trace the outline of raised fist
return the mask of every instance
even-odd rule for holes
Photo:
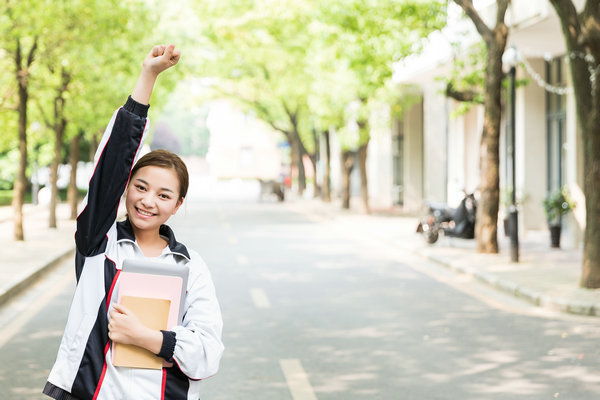
[[[157,45],[153,47],[144,60],[143,67],[149,69],[153,73],[157,75],[163,71],[177,64],[181,54],[180,50],[175,48],[175,45],[169,44],[168,46],[162,45]]]

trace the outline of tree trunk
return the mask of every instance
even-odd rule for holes
[[[303,161],[303,157],[305,153],[302,150],[299,137],[296,134],[296,139],[298,142],[297,146],[298,158],[299,161],[298,166],[298,191],[299,195],[303,194],[306,188],[306,173],[305,166]]]
[[[56,215],[56,210],[58,195],[57,181],[58,179],[58,168],[61,160],[62,140],[62,130],[60,132],[55,130],[55,144],[54,155],[53,160],[51,165],[50,174],[51,196],[49,206],[49,228],[57,228]]]
[[[580,285],[587,288],[600,288],[600,110],[600,35],[600,17],[597,11],[597,2],[588,1],[583,11],[578,15],[572,1],[550,0],[559,17],[569,56],[569,63],[573,84],[578,121],[581,131],[584,157],[583,166],[584,176],[583,191],[585,196],[586,218],[584,241],[582,273]]]
[[[483,253],[498,253],[497,230],[497,220],[499,208],[499,144],[501,113],[501,87],[503,75],[501,58],[506,42],[501,42],[489,47],[485,83],[484,106],[484,124],[480,147],[480,160],[481,176],[480,191],[481,197],[477,210],[476,227],[477,251]]]
[[[89,159],[93,162],[95,162],[94,158],[97,150],[98,149],[100,140],[103,134],[103,130],[100,130],[95,133],[91,135],[88,155]],[[291,177],[291,172],[290,175]]]
[[[370,130],[368,117],[363,116],[357,119],[357,123],[359,132],[360,144],[357,154],[358,158],[359,169],[361,180],[361,197],[363,204],[364,212],[370,214],[367,167],[366,169],[367,161],[367,152],[370,139]],[[367,98],[360,98],[362,105],[367,110]]]
[[[298,179],[301,162],[299,158],[299,152],[298,145],[297,141],[292,138],[294,137],[289,137],[290,151],[290,175],[292,182],[292,187],[296,186],[296,190],[300,195],[301,193],[298,187],[299,177]]]
[[[342,150],[342,209],[350,209],[351,185],[351,175],[355,162],[355,158],[353,152],[348,150]]]
[[[317,179],[317,161],[316,152],[313,156],[309,155],[310,159],[311,159],[313,176],[313,197],[317,199],[320,195],[320,188]]]
[[[69,163],[71,168],[69,184],[67,194],[67,200],[70,207],[70,219],[75,220],[78,215],[78,206],[79,202],[77,184],[76,180],[77,176],[77,167],[80,156],[80,142],[83,132],[81,132],[71,140],[69,147]]]
[[[368,214],[370,213],[369,198],[368,186],[367,165],[366,167],[367,154],[369,139],[360,146],[358,150],[358,158],[359,168],[361,180],[361,196],[363,203],[364,210]]]
[[[18,126],[19,148],[19,164],[14,186],[13,191],[13,198],[12,202],[13,212],[14,239],[20,241],[24,240],[23,221],[23,211],[22,211],[27,185],[26,169],[28,161],[27,146],[27,114],[29,67],[31,66],[37,46],[37,38],[34,42],[28,54],[25,67],[23,65],[23,60],[20,39],[17,39],[15,53],[15,66],[16,78],[18,85],[18,109],[19,119]]]
[[[302,143],[298,130],[298,108],[296,111],[292,111],[284,101],[283,106],[289,119],[290,124],[292,128],[290,132],[284,132],[291,145],[291,155],[292,171],[294,166],[297,166],[297,174],[298,194],[301,196],[306,188],[306,173],[303,161],[303,155],[307,153]]]
[[[61,85],[54,100],[54,119],[52,128],[55,134],[55,139],[54,158],[51,167],[50,181],[51,185],[51,195],[49,211],[49,228],[57,228],[56,211],[57,202],[59,197],[57,184],[58,178],[58,169],[62,160],[62,153],[64,133],[66,129],[67,121],[64,115],[64,110],[65,100],[63,95],[67,90],[70,79],[70,75],[63,67],[61,70]]]
[[[55,124],[54,130],[55,136],[55,141],[54,156],[50,172],[51,196],[49,208],[49,228],[57,228],[56,213],[56,208],[59,197],[57,184],[58,178],[58,170],[62,160],[62,153],[63,139],[66,126],[66,120],[61,117],[59,122]]]
[[[320,198],[321,190],[318,183],[317,176],[317,164],[320,158],[319,156],[320,152],[320,146],[319,139],[317,135],[316,129],[313,128],[311,132],[313,141],[313,149],[314,147],[313,153],[307,153],[310,158],[312,163],[313,181],[313,198]]]
[[[17,174],[14,185],[13,192],[13,198],[12,202],[13,210],[14,239],[20,241],[24,240],[23,219],[23,211],[22,211],[27,184],[26,171],[28,155],[27,152],[27,105],[28,97],[27,78],[19,79],[19,86],[18,90],[19,96],[19,103],[18,107],[19,119],[18,127],[19,147],[19,162]]]
[[[587,126],[587,133],[584,134],[584,189],[586,212],[586,225],[584,235],[584,243],[582,273],[580,285],[587,288],[600,288],[600,117],[598,109],[600,105],[597,99],[600,98],[600,90],[594,88],[594,105],[593,110],[588,117]]]
[[[331,154],[330,143],[330,135],[329,131],[324,131],[323,133],[325,140],[325,153],[324,168],[322,188],[322,199],[326,202],[331,202],[330,169],[330,158]]]
[[[502,68],[502,59],[508,36],[508,28],[504,21],[506,13],[510,0],[496,0],[497,5],[494,29],[488,27],[477,11],[473,4],[472,0],[454,0],[472,21],[485,42],[487,50],[484,95],[484,123],[480,147],[480,162],[481,178],[480,189],[481,195],[479,205],[477,209],[476,226],[477,251],[483,253],[498,253],[497,232],[497,221],[499,205],[499,141],[501,114],[501,92],[503,75]]]

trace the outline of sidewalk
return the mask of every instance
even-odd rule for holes
[[[48,214],[47,206],[39,206],[25,205],[24,210],[24,229],[25,241],[14,241],[13,234],[12,211],[11,207],[0,207],[0,239],[4,245],[0,247],[0,306],[30,284],[31,284],[43,274],[64,260],[73,257],[74,243],[75,222],[68,220],[70,210],[66,204],[59,204],[57,208],[57,229],[48,228]]]
[[[600,316],[600,289],[592,290],[579,287],[582,265],[582,251],[570,249],[551,249],[548,231],[529,231],[519,238],[520,257],[518,263],[511,263],[510,258],[510,239],[499,233],[498,237],[500,254],[477,254],[475,240],[466,240],[441,236],[436,244],[428,245],[420,234],[416,234],[418,219],[387,210],[366,215],[354,209],[343,211],[338,203],[327,204],[319,200],[293,199],[287,202],[289,207],[305,214],[309,214],[342,222],[347,230],[354,230],[358,227],[360,234],[400,248],[435,262],[459,273],[469,275],[497,289],[530,302],[541,307],[569,313],[594,316]],[[358,207],[358,200],[353,204]]]

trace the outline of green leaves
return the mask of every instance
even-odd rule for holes
[[[141,61],[152,45],[164,41],[165,29],[172,40],[177,43],[173,30],[161,21],[167,15],[161,7],[165,4],[157,1],[129,0],[61,0],[55,1],[39,0],[1,2],[0,7],[0,123],[0,157],[17,143],[17,114],[15,110],[17,85],[14,61],[17,39],[20,44],[25,59],[35,40],[37,47],[31,65],[27,70],[29,89],[28,116],[28,138],[31,156],[39,156],[39,162],[43,164],[50,161],[46,154],[53,150],[46,144],[51,141],[47,125],[55,123],[59,117],[67,120],[66,139],[83,131],[88,141],[104,127],[113,110],[124,102],[131,90],[139,73]],[[152,100],[153,110],[163,101],[164,93],[174,86],[179,72],[162,77]],[[55,102],[60,93],[65,105],[59,116],[55,114]],[[64,73],[69,75],[68,84],[64,87]],[[169,6],[170,12],[177,7]],[[33,125],[42,127],[32,130]]]
[[[544,199],[543,204],[548,221],[554,223],[560,220],[561,217],[571,211],[576,207],[576,203],[571,197],[567,187],[561,187],[548,194],[548,196]]]
[[[335,127],[339,129],[345,126],[349,118],[357,118],[348,114],[352,102],[363,98],[358,112],[368,115],[368,110],[363,110],[385,87],[392,75],[393,63],[419,49],[421,39],[434,30],[441,28],[445,22],[446,1],[364,0],[306,0],[302,1],[246,0],[227,2],[197,0],[196,4],[203,16],[202,36],[208,40],[211,56],[202,68],[204,73],[218,78],[219,93],[236,97],[273,126],[286,130],[291,130],[290,111],[296,115],[301,137],[310,143],[313,128],[319,131]]]

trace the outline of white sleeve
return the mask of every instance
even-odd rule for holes
[[[221,313],[211,275],[206,265],[198,255],[192,254],[192,261],[188,264],[190,268],[190,280],[185,306],[186,310],[183,319],[182,326],[177,326],[171,330],[176,334],[176,341],[173,358],[178,367],[189,379],[198,380],[206,378],[216,374],[224,348],[221,338],[223,325]]]

